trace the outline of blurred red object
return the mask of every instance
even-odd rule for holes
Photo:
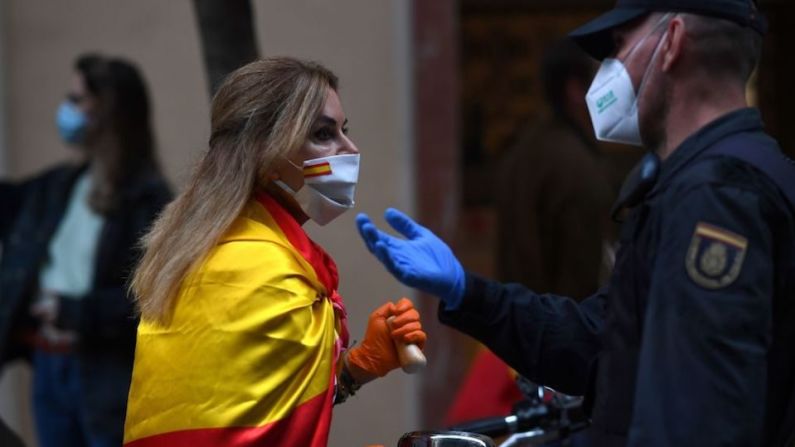
[[[473,361],[469,371],[444,419],[444,425],[449,426],[476,419],[507,415],[511,413],[514,404],[520,401],[523,397],[515,381],[516,373],[494,354],[489,350],[484,348],[478,353]]]

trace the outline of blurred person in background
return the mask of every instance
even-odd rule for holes
[[[78,162],[58,165],[29,180],[18,183],[0,183],[0,227],[3,249],[0,271],[0,360],[3,364],[18,357],[33,357],[33,405],[38,439],[41,447],[120,446],[134,351],[136,321],[134,304],[127,292],[129,274],[138,257],[137,241],[171,197],[169,187],[161,174],[156,159],[147,88],[136,66],[125,60],[92,54],[77,58],[72,85],[56,113],[57,128],[63,141],[78,152]]]
[[[337,77],[321,65],[286,57],[274,57],[251,63],[230,74],[212,99],[210,144],[186,188],[164,212],[145,239],[145,252],[132,284],[142,313],[125,433],[125,445],[138,447],[172,445],[213,446],[326,446],[333,405],[344,401],[364,384],[400,366],[394,342],[423,344],[425,340],[418,314],[409,299],[385,303],[372,313],[362,343],[350,348],[345,305],[338,291],[338,269],[330,256],[306,234],[301,226],[310,219],[324,226],[352,207],[359,168],[359,150],[347,134],[347,121],[340,102]],[[395,317],[390,330],[386,320]]]
[[[595,62],[570,39],[561,39],[546,47],[541,60],[539,72],[548,111],[542,119],[519,132],[515,141],[502,156],[495,171],[495,199],[497,215],[497,244],[496,257],[497,273],[501,281],[520,283],[534,290],[541,290],[582,300],[596,290],[609,271],[610,229],[610,206],[614,192],[594,138],[585,97],[597,68]],[[446,426],[484,417],[508,414],[522,396],[516,383],[516,373],[488,349],[478,351],[445,419]]]
[[[600,275],[605,269],[603,265],[603,250],[608,239],[609,213],[613,192],[594,138],[585,97],[597,68],[593,60],[568,38],[547,47],[542,58],[540,72],[544,95],[550,114],[522,132],[500,161],[496,174],[496,195],[498,224],[496,262],[499,279],[505,282],[517,282],[535,290],[542,290],[583,300],[600,286]]]

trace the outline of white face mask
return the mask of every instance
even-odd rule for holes
[[[606,58],[597,73],[586,96],[586,100],[597,140],[642,146],[642,140],[639,127],[638,100],[631,78],[624,64],[620,60],[613,58]],[[637,43],[629,52],[627,59],[632,56],[635,51],[671,14],[667,14],[658,23],[653,30]],[[639,92],[643,91],[645,80],[660,48],[659,42],[640,82]]]
[[[327,224],[354,206],[354,199],[355,189],[358,179],[360,154],[347,154],[307,160],[303,163],[304,186],[297,191],[293,190],[281,180],[275,182],[292,195],[307,216],[320,225]]]

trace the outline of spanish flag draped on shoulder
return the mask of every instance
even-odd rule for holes
[[[338,278],[336,266],[329,256],[307,236],[301,227],[280,205],[267,195],[261,194],[249,205],[202,265],[187,276],[183,282],[170,320],[165,325],[143,320],[138,327],[136,355],[127,411],[124,442],[126,447],[281,446],[327,446],[334,397],[335,367],[340,354],[348,342],[345,309],[337,290]]]

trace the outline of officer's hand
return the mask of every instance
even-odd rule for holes
[[[403,298],[396,304],[388,302],[377,309],[370,315],[365,336],[361,344],[350,349],[347,354],[347,363],[361,371],[365,372],[369,377],[361,378],[362,374],[358,374],[360,383],[376,377],[382,377],[392,370],[401,366],[395,343],[415,344],[422,348],[426,339],[426,335],[421,326],[419,314],[409,299]],[[386,320],[394,316],[390,327]]]
[[[416,288],[439,297],[444,301],[447,309],[453,309],[458,306],[463,296],[465,287],[465,273],[460,263],[446,244],[433,233],[396,209],[388,208],[385,213],[385,218],[390,225],[407,239],[397,238],[378,230],[366,214],[359,214],[356,219],[357,226],[368,248],[398,280],[410,287]]]

